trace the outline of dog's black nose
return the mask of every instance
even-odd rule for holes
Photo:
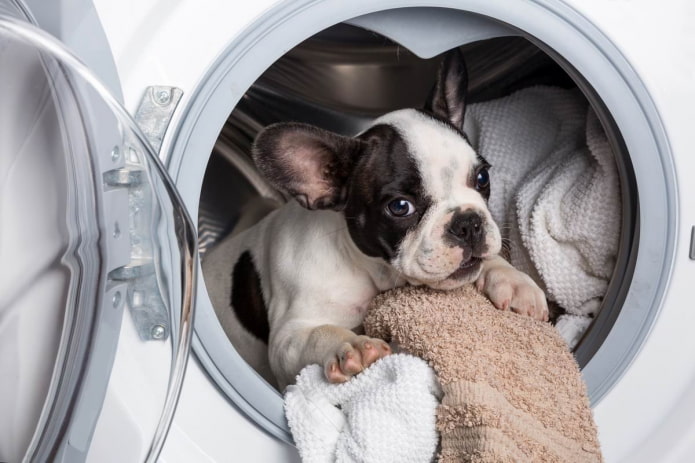
[[[453,216],[448,228],[448,232],[457,245],[466,245],[473,248],[481,242],[484,234],[483,225],[483,221],[478,213],[471,211],[467,211],[462,213],[457,213]]]

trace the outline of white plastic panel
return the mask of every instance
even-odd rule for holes
[[[386,15],[382,12],[371,13],[348,20],[346,23],[379,33],[404,46],[421,58],[432,58],[447,50],[472,42],[494,38],[521,35],[518,31],[508,25],[487,17],[475,15],[465,11],[427,8],[421,7],[412,7],[389,10]]]

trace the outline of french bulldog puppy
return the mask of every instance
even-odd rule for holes
[[[446,54],[426,110],[403,109],[381,116],[363,133],[351,138],[301,123],[280,123],[269,126],[255,139],[252,156],[260,172],[274,187],[294,198],[242,233],[223,242],[209,253],[210,272],[227,287],[226,296],[213,302],[224,329],[242,356],[262,373],[266,345],[270,369],[281,388],[290,383],[304,366],[314,363],[322,364],[328,381],[342,383],[391,351],[386,342],[359,334],[359,328],[370,300],[378,293],[404,284],[423,285],[446,291],[474,281],[497,307],[547,321],[549,309],[543,292],[530,277],[514,268],[500,256],[501,235],[487,207],[491,179],[488,163],[475,152],[462,131],[466,100],[467,78],[465,64],[458,49]],[[232,273],[218,271],[226,265]]]

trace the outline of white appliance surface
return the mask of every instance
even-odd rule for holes
[[[691,229],[695,223],[695,209],[687,202],[695,197],[695,183],[688,178],[695,170],[695,132],[692,127],[695,116],[695,28],[695,3],[688,0],[651,1],[647,0],[572,0],[567,2],[589,19],[618,47],[642,79],[655,103],[665,126],[675,160],[679,207],[678,240],[675,263],[666,296],[655,324],[637,357],[619,382],[594,408],[605,458],[611,462],[691,461],[695,453],[695,363],[688,358],[695,349],[695,337],[692,332],[695,321],[690,288],[695,280],[695,262],[688,257]],[[185,95],[171,124],[180,121],[199,80],[212,64],[220,51],[264,12],[272,9],[274,1],[236,2],[218,0],[167,2],[160,0],[96,0],[95,4],[112,47],[122,85],[126,107],[135,111],[145,87],[152,85],[168,85],[181,88]],[[248,420],[223,398],[196,361],[192,359],[174,423],[162,456],[163,461],[286,461],[297,457],[291,447],[271,437]],[[382,1],[385,7],[399,6],[409,2]],[[244,89],[229,89],[234,93]]]

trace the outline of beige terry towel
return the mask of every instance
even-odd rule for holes
[[[365,328],[368,335],[396,342],[401,348],[428,361],[438,375],[444,396],[437,412],[437,427],[442,436],[439,462],[601,462],[602,458],[596,430],[585,387],[577,365],[566,344],[551,325],[509,312],[498,311],[471,285],[458,290],[443,292],[421,287],[404,287],[387,292],[374,299],[365,322]]]

